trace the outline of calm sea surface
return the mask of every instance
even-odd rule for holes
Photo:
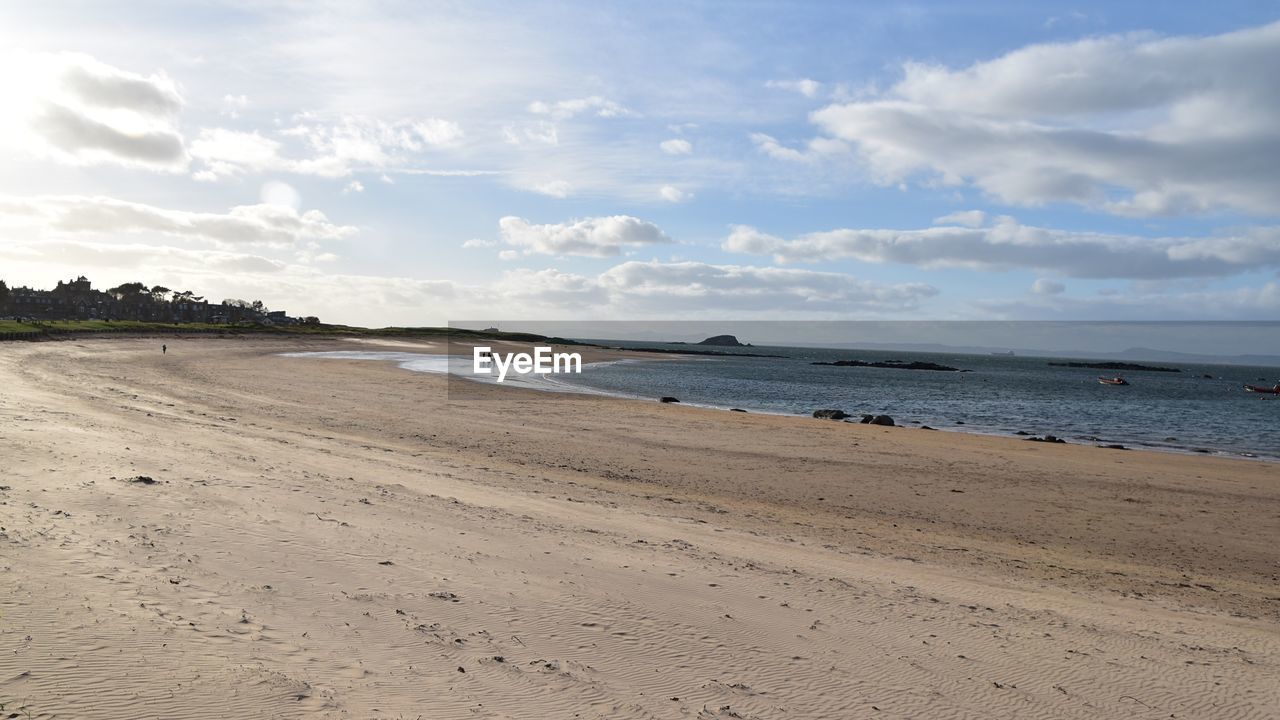
[[[1078,443],[1114,443],[1174,451],[1250,456],[1280,461],[1280,396],[1245,393],[1243,383],[1270,386],[1280,381],[1280,367],[1143,363],[1178,368],[1181,372],[1109,371],[1049,366],[1053,358],[758,346],[742,351],[782,357],[727,357],[654,355],[655,359],[585,364],[581,375],[508,377],[508,384],[544,390],[599,393],[652,400],[672,395],[685,404],[779,414],[810,416],[818,408],[838,408],[858,417],[861,413],[888,414],[900,425],[924,424],[942,430],[1008,435],[1021,431],[1038,435],[1053,434]],[[295,357],[391,361],[410,371],[469,374],[470,358],[395,352],[344,351],[295,353]],[[840,359],[926,361],[969,371],[951,372],[811,365]],[[607,346],[694,349],[686,345],[595,341]],[[1123,374],[1130,386],[1099,385],[1097,376]]]
[[[900,424],[925,424],[939,429],[1008,435],[1017,431],[1062,436],[1070,442],[1103,442],[1181,451],[1206,450],[1280,460],[1280,396],[1246,393],[1243,383],[1271,386],[1280,381],[1280,368],[1152,362],[1141,364],[1179,368],[1181,372],[1110,371],[1048,366],[1051,358],[759,346],[735,351],[785,356],[780,358],[700,357],[586,365],[581,376],[561,376],[566,383],[612,394],[652,399],[666,395],[675,396],[683,403],[770,413],[808,415],[818,408],[840,408],[852,414],[888,413]],[[814,362],[842,359],[927,361],[971,371],[964,373],[810,365]],[[611,346],[686,349],[690,346],[598,341]],[[1130,386],[1103,386],[1097,376],[1123,374]]]

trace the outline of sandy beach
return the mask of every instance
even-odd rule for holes
[[[164,339],[122,339],[0,344],[0,578],[0,706],[30,718],[753,718],[1280,718],[1280,463],[1131,451],[720,411],[640,401],[482,386],[451,403],[443,376],[408,372],[390,363],[286,358],[280,352],[366,349],[440,351],[408,340],[384,346],[333,339]]]

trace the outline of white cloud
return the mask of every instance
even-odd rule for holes
[[[532,224],[522,218],[511,216],[502,218],[499,223],[501,238],[505,244],[521,251],[525,254],[572,255],[595,257],[617,256],[627,247],[671,243],[671,239],[654,224],[633,217],[619,216],[589,218],[556,224]]]
[[[607,315],[629,317],[701,313],[739,315],[799,315],[817,313],[834,316],[853,316],[901,312],[917,307],[921,301],[936,294],[935,288],[921,284],[884,285],[862,281],[842,274],[790,269],[684,262],[627,262],[615,266],[593,277],[551,269],[510,271],[495,285],[494,294],[525,307],[575,310],[589,304]]]
[[[667,202],[676,203],[684,202],[693,198],[693,194],[689,193],[671,185],[666,185],[660,188],[659,193],[660,197]]]
[[[0,96],[6,108],[0,115],[0,143],[10,144],[17,151],[41,153],[61,162],[79,165],[107,163],[165,171],[182,171],[189,161],[177,123],[184,102],[176,83],[162,72],[144,75],[116,68],[83,54],[32,54],[11,52],[0,57],[0,63],[11,70],[0,74]]]
[[[687,140],[679,138],[672,138],[664,141],[660,143],[660,149],[667,154],[676,155],[687,155],[692,153],[693,149],[692,143]]]
[[[234,119],[238,119],[242,111],[248,107],[248,98],[245,94],[235,95],[228,94],[223,97],[221,115]]]
[[[503,128],[503,136],[508,144],[516,146],[526,145],[530,143],[544,145],[555,146],[559,144],[558,127],[553,123],[545,121],[531,124],[517,125],[508,125]]]
[[[959,211],[938,217],[934,219],[933,224],[938,225],[947,225],[949,224],[975,228],[980,227],[986,222],[986,213],[979,210],[970,210],[968,211]]]
[[[301,206],[301,197],[295,188],[286,183],[278,181],[269,181],[262,186],[259,195],[261,201],[266,204],[298,210]]]
[[[808,78],[793,80],[770,80],[765,83],[766,88],[781,89],[798,93],[809,98],[814,98],[820,93],[823,87],[822,83]]]
[[[632,111],[615,101],[599,96],[589,96],[550,103],[539,101],[532,102],[528,108],[531,113],[541,115],[546,115],[556,119],[568,119],[584,113],[590,113],[602,118],[614,118],[634,115]]]
[[[805,162],[812,159],[803,152],[783,145],[775,138],[765,133],[752,133],[750,137],[759,150],[773,159],[796,162]]]
[[[289,153],[281,140],[265,137],[256,131],[248,132],[206,127],[192,144],[191,154],[205,165],[199,172],[216,177],[253,172],[275,171],[332,178],[345,177],[356,171],[384,171],[401,169],[425,152],[455,145],[464,137],[458,123],[436,118],[398,120],[392,122],[360,116],[345,116],[332,123],[320,122],[304,114],[297,123],[281,131],[280,136],[302,146]]]
[[[611,303],[608,290],[601,286],[598,277],[590,277],[549,268],[539,270],[519,269],[506,272],[495,284],[495,289],[500,296],[512,302],[550,308],[581,308],[585,305],[598,306]]]
[[[184,103],[173,80],[162,72],[147,76],[126,71],[103,63],[87,55],[67,53],[48,58],[62,67],[58,69],[61,88],[84,106],[123,110],[154,116],[168,116],[179,113]]]
[[[782,238],[762,232],[751,226],[743,225],[734,225],[729,236],[722,245],[722,249],[729,252],[760,255],[779,254],[788,247],[787,241]]]
[[[239,130],[221,127],[202,127],[189,144],[179,127],[185,102],[177,83],[163,72],[145,75],[117,68],[82,54],[27,54],[12,52],[0,56],[1,64],[24,72],[0,73],[0,96],[7,108],[0,116],[0,144],[77,165],[109,163],[172,172],[190,171],[194,179],[209,182],[232,176],[275,171],[339,179],[358,171],[394,172],[420,170],[412,165],[428,154],[459,148],[465,136],[459,123],[437,117],[408,117],[394,120],[358,115],[296,114],[288,124],[272,129]],[[224,117],[237,118],[250,103],[246,94],[225,94],[216,111]],[[607,103],[597,109],[604,114],[611,111]]]
[[[104,162],[153,167],[157,169],[179,169],[187,163],[181,136],[169,129],[158,127],[140,131],[128,131],[110,123],[101,121],[64,105],[48,104],[33,121],[41,138],[71,162],[91,164]]]
[[[314,210],[302,213],[287,205],[265,204],[234,207],[225,214],[171,210],[99,196],[46,195],[32,197],[0,196],[0,223],[31,228],[44,233],[83,233],[110,236],[126,233],[149,233],[229,244],[297,245],[303,242],[341,240],[357,233],[357,228],[332,224],[321,212]]]
[[[1044,270],[1082,278],[1134,278],[1222,277],[1264,268],[1280,268],[1280,227],[1255,227],[1228,235],[1195,238],[1175,237],[1147,237],[1067,231],[1023,225],[1008,217],[1000,217],[990,227],[974,228],[950,226],[911,230],[877,229],[842,229],[807,234],[788,240],[764,233],[750,226],[736,226],[721,247],[726,251],[772,255],[779,263],[820,262],[849,258],[873,263],[903,263],[925,268],[958,267],[986,270],[1025,269]]]
[[[1158,215],[1228,208],[1273,215],[1280,204],[1280,173],[1268,159],[1280,153],[1280,136],[1274,120],[1280,112],[1280,96],[1274,92],[1274,68],[1280,61],[1280,23],[1211,37],[1156,38],[1149,35],[1120,35],[1059,44],[1033,45],[961,70],[909,62],[902,80],[876,99],[832,105],[812,114],[813,123],[832,136],[855,144],[867,165],[884,183],[897,183],[915,176],[950,185],[971,182],[1003,202],[1030,205],[1066,201],[1125,215]]]
[[[491,283],[474,286],[452,281],[332,273],[253,254],[111,242],[46,239],[0,243],[0,261],[8,271],[57,278],[65,275],[69,264],[88,275],[99,288],[136,280],[195,290],[215,301],[228,297],[261,298],[271,307],[297,314],[315,314],[328,321],[358,323],[435,324],[471,313],[480,304],[508,318],[560,318],[589,304],[601,318],[666,318],[677,312],[686,317],[885,317],[911,311],[937,292],[926,284],[881,285],[838,274],[789,269],[686,263],[626,262],[593,276],[553,270],[512,269]],[[1174,318],[1273,319],[1280,310],[1280,283],[1270,282],[1257,287],[1111,295],[1091,299],[1052,295],[1014,300],[979,301],[976,308],[987,318],[1147,319],[1157,315]],[[423,308],[431,308],[433,315],[423,317]]]
[[[191,146],[191,155],[205,164],[206,170],[216,176],[242,173],[247,171],[258,172],[275,169],[283,169],[284,162],[279,154],[281,146],[280,142],[264,137],[256,132],[245,132],[215,128],[202,130]]]
[[[0,244],[0,255],[29,262],[38,259],[54,262],[63,267],[102,269],[107,268],[131,269],[169,265],[206,269],[211,272],[228,273],[253,273],[274,274],[284,269],[285,263],[257,255],[206,249],[190,249],[134,243],[106,243],[69,240],[46,240],[25,247],[19,246],[7,247]]]
[[[365,186],[359,180],[353,180],[344,187],[343,194],[358,193],[363,193],[365,190]]]
[[[567,197],[572,193],[573,187],[569,182],[562,180],[553,180],[551,181],[539,182],[532,185],[527,188],[537,193],[551,197],[562,199]]]
[[[0,263],[55,278],[64,275],[69,262],[101,287],[136,280],[192,289],[215,300],[227,297],[262,298],[269,307],[314,315],[331,322],[441,323],[451,317],[463,317],[481,306],[508,318],[556,318],[590,305],[600,317],[634,318],[709,313],[715,317],[764,317],[825,315],[835,317],[879,316],[909,311],[937,291],[922,284],[881,285],[838,274],[803,270],[684,262],[625,262],[592,276],[552,269],[511,269],[489,283],[473,285],[452,281],[328,273],[313,267],[243,253],[158,246],[42,239],[24,244],[0,244]],[[430,308],[433,316],[423,317],[423,308]],[[322,262],[323,254],[309,259]]]
[[[1042,295],[1057,295],[1065,292],[1066,288],[1064,284],[1044,278],[1039,278],[1032,284],[1032,290],[1035,294]]]
[[[774,137],[764,133],[751,133],[750,138],[758,150],[776,160],[801,163],[810,163],[832,156],[843,154],[849,152],[849,147],[844,141],[821,137],[811,139],[805,144],[805,149],[801,150],[783,145]]]
[[[397,131],[401,136],[399,140],[400,147],[415,151],[420,150],[423,145],[444,146],[455,144],[463,138],[464,134],[459,124],[452,121],[435,118],[428,118],[409,122],[407,129],[403,128]]]
[[[618,265],[601,274],[598,281],[613,296],[613,301],[637,312],[734,311],[773,313],[817,312],[853,314],[870,311],[900,311],[915,308],[922,299],[935,295],[937,291],[928,285],[916,283],[885,285],[862,281],[843,274],[794,269],[682,262],[669,263],[632,261]]]
[[[534,101],[529,104],[529,113],[550,119],[505,124],[502,129],[502,136],[507,145],[522,147],[558,146],[561,141],[559,120],[567,120],[586,113],[597,118],[619,118],[635,114],[617,102],[598,95],[554,102]],[[532,190],[542,192],[535,186]]]
[[[417,175],[435,177],[477,177],[503,175],[506,171],[484,170],[449,169],[417,168],[404,168],[393,171],[398,174],[405,175]],[[386,184],[394,184],[395,180],[385,173],[379,178]]]

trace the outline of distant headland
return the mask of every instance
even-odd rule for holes
[[[59,282],[55,288],[47,290],[28,287],[11,287],[0,279],[0,340],[35,340],[74,334],[207,334],[230,335],[247,333],[400,337],[425,337],[455,339],[479,338],[572,345],[583,343],[531,333],[497,331],[496,327],[483,331],[444,327],[397,327],[369,328],[322,323],[317,316],[292,316],[282,310],[271,310],[260,300],[226,299],[220,302],[211,302],[189,290],[180,291],[140,282],[127,283],[104,290],[95,289],[86,277],[80,276],[72,280]]]

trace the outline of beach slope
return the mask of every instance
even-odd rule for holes
[[[1169,718],[1270,718],[1280,712],[1280,464],[1081,447],[487,387],[450,402],[444,378],[371,362],[285,358],[280,352],[372,348],[336,340],[204,339],[168,340],[97,340],[0,344],[0,578],[0,704],[35,718]]]

